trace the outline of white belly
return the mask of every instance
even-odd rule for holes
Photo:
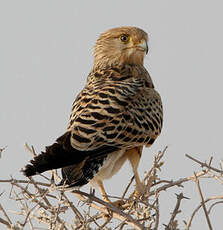
[[[90,182],[93,183],[100,180],[101,181],[105,180],[103,179],[108,179],[112,177],[115,173],[117,173],[126,160],[127,158],[124,156],[125,150],[119,150],[119,151],[109,154],[107,158],[104,162],[102,167],[101,168],[98,172]]]

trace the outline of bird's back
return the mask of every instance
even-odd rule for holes
[[[149,144],[160,134],[162,126],[162,119],[163,115],[161,98],[155,89],[152,81],[147,71],[143,66],[133,65],[123,65],[121,66],[114,66],[107,69],[92,71],[89,75],[86,86],[78,96],[73,105],[70,121],[68,129],[72,134],[71,143],[74,148],[81,150],[89,150],[97,148],[105,144],[128,148],[130,144],[131,146]]]
[[[68,131],[71,132],[71,144],[73,148],[83,151],[88,150],[93,150],[101,147],[105,145],[116,147],[115,153],[117,156],[120,149],[124,153],[128,149],[145,145],[150,146],[161,132],[163,115],[161,98],[155,89],[151,79],[148,73],[144,67],[136,65],[125,65],[123,66],[114,66],[100,71],[94,70],[89,74],[88,80],[86,86],[78,96],[73,105]],[[83,183],[87,183],[98,173],[107,158],[108,153],[104,155],[89,155],[85,161],[62,169],[63,177],[73,186],[78,186]],[[119,158],[111,157],[107,159],[115,159],[119,160]],[[113,162],[108,163],[108,165],[113,165]]]

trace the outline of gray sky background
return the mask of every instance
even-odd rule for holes
[[[93,46],[99,34],[112,27],[125,26],[137,26],[148,32],[150,52],[145,61],[145,65],[151,75],[157,89],[162,96],[164,107],[164,127],[161,135],[150,149],[145,149],[139,168],[141,174],[151,166],[154,153],[168,145],[169,146],[161,176],[170,179],[175,179],[191,175],[201,169],[183,155],[187,153],[202,160],[207,160],[213,155],[216,166],[222,158],[222,133],[223,125],[222,121],[223,113],[222,104],[223,94],[222,90],[223,64],[223,33],[222,26],[223,18],[221,1],[192,0],[128,1],[124,0],[102,1],[30,1],[6,1],[0,0],[0,147],[8,146],[0,161],[0,178],[5,179],[12,175],[17,178],[24,178],[19,171],[30,158],[24,147],[25,142],[34,145],[38,153],[64,132],[67,126],[72,103],[78,93],[84,85],[93,63]],[[117,195],[121,193],[132,174],[127,163],[117,175],[105,183],[106,189],[110,194]],[[198,205],[199,197],[195,186],[189,185],[185,187],[185,196],[194,197],[191,201],[183,201],[184,213],[178,216],[187,220],[193,209]],[[160,202],[162,206],[161,220],[166,222],[175,204],[174,188],[169,193],[163,194]],[[220,229],[223,208],[219,206],[213,210],[212,217],[214,229]],[[205,196],[222,194],[222,186],[209,185],[201,183],[205,192]],[[192,229],[208,229],[202,211],[195,220]],[[12,208],[12,203],[2,201],[8,197],[6,192],[0,201],[7,208]],[[1,185],[0,192],[9,188]]]

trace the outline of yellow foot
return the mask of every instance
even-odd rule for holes
[[[135,190],[133,196],[135,198],[143,197],[148,193],[148,189],[144,184],[140,183],[140,185],[139,183]]]
[[[112,202],[109,200],[107,201],[106,199],[106,202],[114,206],[118,209],[120,210],[124,210],[125,208],[124,206],[126,205],[124,201],[123,200],[119,200]],[[106,214],[102,214],[102,216],[106,222],[111,216],[112,216],[112,212],[109,208],[107,208],[108,212],[111,213],[111,214]]]
[[[113,202],[108,198],[107,194],[103,194],[103,196],[102,196],[104,201],[116,207],[116,208],[120,208],[118,209],[122,208],[122,204],[123,205],[126,203],[122,200],[118,200]]]
[[[102,200],[104,200],[104,201],[116,207],[117,208],[122,209],[122,207],[125,203],[124,200],[118,200],[113,202],[111,201],[107,198]]]
[[[117,208],[119,209],[123,209],[123,205],[126,203],[122,200],[116,200],[118,201],[110,202],[110,204],[111,204]]]

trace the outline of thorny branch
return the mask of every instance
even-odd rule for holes
[[[37,177],[24,180],[12,178],[8,179],[1,179],[0,183],[6,183],[11,185],[11,190],[8,198],[16,202],[20,207],[18,210],[13,212],[18,215],[18,219],[15,224],[10,217],[10,213],[3,208],[0,203],[0,223],[10,229],[17,230],[21,230],[28,224],[30,229],[36,229],[40,227],[40,224],[44,224],[47,229],[63,230],[61,229],[77,229],[83,230],[98,229],[129,229],[130,225],[134,229],[159,229],[159,225],[162,224],[162,216],[160,216],[160,202],[159,198],[164,192],[173,187],[182,189],[184,183],[189,183],[194,181],[198,189],[201,199],[201,201],[192,214],[188,222],[184,221],[187,229],[191,228],[193,219],[201,207],[204,209],[209,228],[212,229],[210,217],[210,213],[215,206],[223,203],[223,196],[214,196],[204,200],[202,191],[199,184],[199,178],[205,178],[207,175],[212,178],[217,182],[223,183],[223,170],[212,166],[212,157],[208,163],[203,162],[188,155],[185,156],[202,166],[201,171],[193,175],[178,179],[174,181],[167,178],[160,178],[159,174],[164,164],[163,158],[165,155],[167,148],[157,153],[154,157],[153,163],[151,167],[145,175],[142,181],[146,189],[144,196],[137,196],[129,191],[134,188],[133,184],[134,178],[131,178],[124,191],[120,197],[108,196],[120,205],[108,203],[97,197],[92,193],[88,193],[76,190],[69,193],[65,191],[59,191],[54,183],[54,179],[60,182],[60,178],[55,170],[51,171],[47,176],[41,176],[39,181]],[[179,213],[185,213],[181,206],[182,201],[185,197],[181,191],[177,196],[176,204],[172,207],[173,211],[170,215],[169,221],[165,228],[167,230],[175,230],[179,229]],[[33,158],[36,154],[33,146],[31,147],[26,144],[25,147],[31,154]],[[0,193],[0,199],[6,194]],[[72,195],[72,194],[78,198],[78,202]]]
[[[209,228],[211,230],[213,229],[211,224],[210,219],[208,215],[207,209],[205,204],[204,199],[200,185],[199,180],[195,173],[194,172],[195,177],[195,181],[198,189],[201,201],[201,205],[202,205],[206,218]]]
[[[176,194],[177,198],[177,202],[171,217],[169,222],[167,226],[166,224],[165,227],[166,225],[165,230],[172,230],[176,229],[177,225],[177,220],[175,220],[175,219],[178,213],[179,215],[180,211],[181,213],[180,206],[182,199],[190,199],[186,197],[183,194],[183,193],[178,194],[180,195]]]
[[[213,158],[210,159],[210,163],[208,165],[206,162],[202,162],[194,158],[187,154],[185,154],[185,156],[199,164],[200,164],[200,165],[202,168],[205,167],[208,169],[210,169],[216,172],[223,174],[223,170],[220,170],[214,167],[210,166],[211,162]]]

